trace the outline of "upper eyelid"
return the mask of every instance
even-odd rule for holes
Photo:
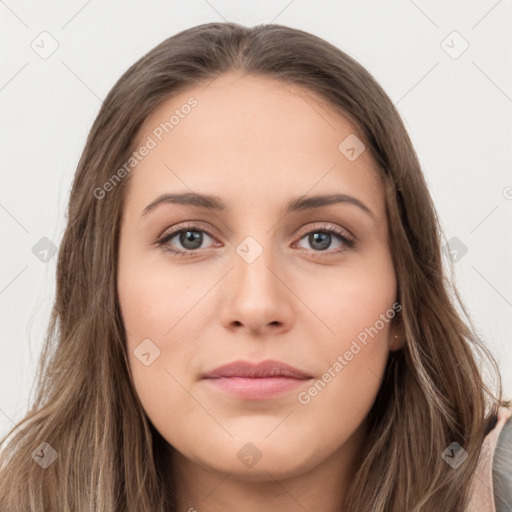
[[[325,230],[334,232],[339,231],[345,232],[348,236],[347,238],[354,239],[354,235],[350,231],[343,227],[339,226],[335,226],[334,224],[326,222],[321,222],[321,221],[312,226],[305,227],[298,232],[298,236],[308,234],[313,231],[321,231]]]
[[[157,237],[160,239],[168,236],[172,234],[174,235],[180,232],[188,229],[191,230],[204,231],[211,236],[214,236],[211,229],[207,228],[201,221],[189,221],[187,224],[187,222],[182,226],[177,228],[173,227],[171,228],[167,228]]]

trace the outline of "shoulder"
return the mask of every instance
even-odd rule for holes
[[[496,512],[510,512],[512,509],[512,417],[509,417],[507,421],[503,425],[497,441],[493,459],[492,474]]]

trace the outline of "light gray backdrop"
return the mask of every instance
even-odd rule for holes
[[[420,159],[451,248],[456,281],[476,325],[499,361],[508,397],[512,395],[512,356],[511,339],[512,285],[511,281],[512,143],[512,2],[504,0],[458,1],[326,1],[282,0],[266,1],[196,0],[185,2],[154,0],[150,2],[101,0],[29,2],[0,0],[2,60],[0,79],[2,161],[0,199],[1,264],[0,269],[0,435],[22,416],[27,402],[54,293],[55,251],[61,240],[70,185],[86,136],[103,98],[124,70],[151,48],[174,33],[201,23],[227,20],[249,25],[274,22],[313,32],[346,51],[368,69],[389,94],[404,119]]]

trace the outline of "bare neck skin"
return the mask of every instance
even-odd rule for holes
[[[234,512],[238,511],[253,512],[302,512],[306,511],[340,512],[348,488],[357,468],[360,450],[363,440],[363,429],[355,432],[346,443],[317,466],[300,474],[277,478],[269,471],[242,475],[234,473],[220,474],[187,459],[178,452],[174,453],[171,463],[173,470],[174,488],[178,490],[178,512]],[[253,471],[258,470],[255,464]]]

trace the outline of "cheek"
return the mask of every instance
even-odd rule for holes
[[[331,335],[323,338],[327,341],[331,338],[332,342],[324,344],[326,348],[342,349],[351,340],[357,338],[361,333],[360,340],[364,341],[366,330],[376,325],[379,337],[385,337],[389,332],[390,320],[397,315],[392,307],[395,303],[397,290],[395,273],[389,253],[383,247],[361,258],[356,259],[332,272],[327,281],[320,286],[314,275],[301,280],[302,291],[298,291],[304,296],[307,303],[329,329]]]
[[[158,261],[133,251],[125,251],[119,261],[118,274],[118,294],[121,313],[128,337],[127,343],[131,346],[145,338],[153,338],[160,343],[169,338],[181,318],[185,317],[199,297],[200,290],[196,290],[188,275],[178,269],[171,270],[162,259]]]
[[[188,367],[194,348],[194,339],[199,339],[199,332],[179,330],[183,324],[179,321],[187,312],[186,301],[176,299],[177,292],[168,285],[163,278],[161,270],[149,269],[142,270],[129,265],[122,265],[119,274],[118,288],[120,308],[125,329],[129,364],[136,393],[147,415],[158,430],[166,435],[168,442],[174,441],[174,437],[169,437],[169,425],[174,423],[173,411],[180,411],[180,415],[188,416],[193,413],[194,404],[182,386],[189,386],[182,373]],[[180,280],[177,275],[173,283]]]
[[[172,325],[176,310],[176,303],[171,308],[170,301],[171,292],[163,286],[162,280],[154,280],[146,274],[143,280],[139,275],[133,274],[124,278],[121,274],[119,284],[119,300],[122,317],[128,336],[128,343],[134,343],[139,337],[160,338]]]
[[[180,410],[182,414],[188,414],[195,404],[182,386],[189,387],[190,376],[186,373],[201,341],[201,324],[193,320],[201,307],[194,307],[207,290],[208,280],[203,287],[194,286],[191,280],[191,275],[176,269],[171,270],[162,260],[155,262],[134,251],[124,250],[118,266],[118,284],[117,289],[122,319],[125,327],[128,358],[136,392],[144,409],[155,425],[164,429],[169,420],[168,410]]]
[[[349,268],[340,269],[339,273],[329,280],[328,287],[321,292],[306,281],[305,287],[313,293],[309,293],[309,304],[312,310],[317,311],[323,323],[329,327],[329,332],[323,329],[326,333],[316,345],[316,354],[324,363],[323,373],[318,375],[319,380],[313,388],[306,389],[301,403],[318,407],[318,411],[333,408],[339,412],[347,407],[352,411],[361,411],[357,421],[362,421],[369,409],[379,389],[389,353],[390,331],[392,323],[400,308],[396,300],[396,279],[391,259],[383,247],[381,252],[376,251],[367,259]]]
[[[320,308],[324,313],[322,318],[335,334],[322,337],[316,347],[316,357],[320,357],[324,365],[310,386],[302,390],[297,398],[304,415],[314,423],[319,436],[331,441],[333,445],[345,439],[361,425],[371,408],[380,388],[389,353],[390,329],[393,319],[397,316],[396,289],[393,270],[388,268],[386,272],[378,273],[360,273],[354,272],[338,282],[327,299],[320,299],[334,306]],[[321,422],[310,418],[324,418]]]
[[[322,373],[306,388],[298,394],[297,401],[303,409],[303,414],[309,418],[319,418],[312,420],[318,432],[318,436],[330,441],[334,445],[347,439],[361,425],[371,409],[380,388],[389,353],[386,341],[380,333],[365,343],[361,343],[356,338],[338,342],[337,349],[332,349],[327,357],[329,362]]]

